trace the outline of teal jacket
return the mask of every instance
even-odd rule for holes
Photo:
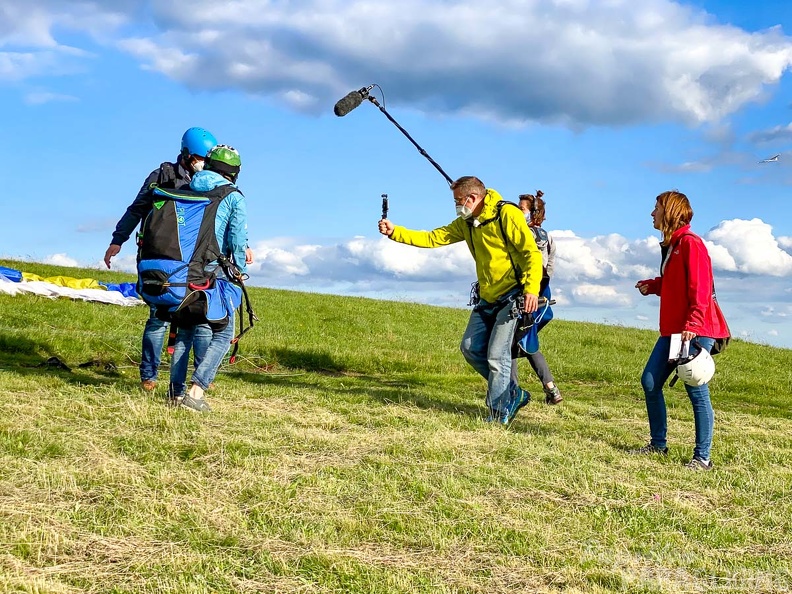
[[[247,230],[247,216],[245,198],[240,192],[232,192],[220,204],[217,211],[215,225],[215,231],[218,245],[225,256],[233,256],[234,263],[242,272],[246,272],[246,261],[245,252],[248,241]],[[218,186],[231,184],[226,178],[216,172],[204,170],[194,175],[190,184],[191,189],[203,192],[211,190]]]

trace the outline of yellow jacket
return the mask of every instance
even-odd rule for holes
[[[523,214],[516,206],[505,204],[501,209],[499,222],[497,218],[497,204],[503,199],[497,191],[488,188],[484,201],[484,206],[479,216],[466,220],[459,217],[447,225],[430,231],[418,231],[396,226],[390,238],[398,242],[419,247],[433,248],[465,241],[475,261],[481,298],[490,303],[521,285],[524,293],[538,295],[542,273],[542,258]]]

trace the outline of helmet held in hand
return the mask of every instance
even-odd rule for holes
[[[715,364],[714,360],[708,351],[702,348],[697,354],[680,361],[676,370],[678,377],[686,384],[692,386],[700,386],[709,382],[713,377],[715,370]]]

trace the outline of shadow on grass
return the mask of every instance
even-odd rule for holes
[[[276,363],[292,369],[327,377],[332,384],[331,388],[323,384],[319,378],[315,381],[303,379],[298,375],[279,375],[268,373],[225,370],[223,376],[255,384],[263,384],[301,389],[315,390],[319,388],[353,398],[365,398],[385,404],[409,403],[422,410],[437,410],[449,413],[480,417],[486,409],[481,405],[453,402],[443,399],[432,398],[425,393],[429,390],[447,386],[448,382],[427,380],[412,376],[401,375],[395,379],[391,376],[386,377],[353,371],[325,352],[285,349],[281,349],[274,352]],[[335,378],[342,381],[334,382]]]
[[[349,367],[335,360],[331,355],[326,352],[308,350],[286,349],[278,349],[273,352],[275,362],[285,367],[313,372],[339,375],[350,372]]]
[[[10,370],[22,376],[55,376],[73,384],[105,385],[117,382],[121,379],[114,364],[109,361],[98,361],[75,365],[65,360],[54,351],[50,345],[18,336],[9,336],[0,334],[0,367]],[[91,369],[92,373],[86,373],[83,369]]]
[[[422,410],[431,410],[477,418],[487,417],[488,413],[484,401],[486,385],[481,379],[472,380],[481,387],[471,387],[471,381],[467,378],[431,380],[407,374],[391,375],[379,375],[359,372],[336,360],[327,352],[291,349],[279,349],[273,352],[272,365],[287,367],[296,373],[275,373],[227,368],[223,373],[224,377],[249,383],[312,391],[323,390],[332,392],[351,399],[368,399],[385,405],[408,403]],[[539,399],[530,403],[510,426],[511,430],[539,435],[552,435],[557,429],[531,421],[531,408],[545,405]],[[429,391],[448,390],[450,383],[457,384],[462,382],[461,388],[455,386],[452,393],[457,395],[460,389],[470,394],[469,400],[464,402],[428,396]],[[318,375],[314,381],[301,373]]]

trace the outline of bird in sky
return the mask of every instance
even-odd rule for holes
[[[779,160],[780,154],[777,154],[773,156],[759,161],[759,163],[765,163],[778,162]]]

